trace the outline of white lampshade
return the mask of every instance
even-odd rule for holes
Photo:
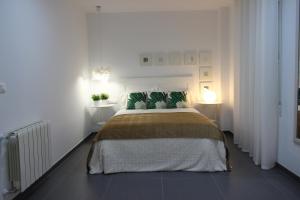
[[[207,103],[215,103],[217,98],[216,95],[217,94],[213,91],[206,89],[204,89],[203,96],[203,100]]]

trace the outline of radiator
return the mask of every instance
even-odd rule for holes
[[[47,122],[38,122],[17,130],[9,134],[7,146],[8,167],[9,173],[9,179],[13,186],[18,190],[22,192],[47,172],[52,165],[51,160],[51,139],[50,134],[49,127]]]

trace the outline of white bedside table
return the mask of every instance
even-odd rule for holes
[[[203,114],[207,116],[212,122],[219,126],[220,112],[221,107],[222,103],[220,102],[206,103],[208,102],[199,102],[196,104],[200,106],[197,106],[199,111]]]
[[[111,104],[95,105],[90,105],[89,107],[92,111],[92,116],[94,123],[98,126],[103,126],[112,115],[113,114],[109,114],[105,113],[106,115],[105,117],[104,113],[105,109],[111,109],[112,112],[112,108],[117,104],[109,103]]]
[[[92,105],[88,107],[92,108],[101,108],[112,107],[116,105],[116,104],[111,103],[109,104],[100,104],[96,106],[97,105]]]

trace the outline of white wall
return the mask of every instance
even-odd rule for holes
[[[11,0],[1,0],[0,5],[0,82],[5,82],[9,91],[5,94],[0,94],[0,131],[1,135],[9,131],[39,120],[50,120],[53,148],[53,161],[56,162],[69,151],[88,134],[89,119],[85,111],[85,107],[87,99],[87,87],[88,61],[87,50],[86,17],[84,13],[74,0],[29,0],[25,1]]]
[[[291,0],[287,1],[282,1],[283,8],[282,31],[281,75],[281,101],[282,105],[281,110],[281,116],[279,120],[279,139],[278,162],[285,167],[299,176],[300,176],[300,144],[294,143],[294,137],[296,129],[296,117],[295,113],[297,109],[296,107],[297,95],[296,89],[297,85],[297,76],[298,44],[298,40],[297,31],[299,24],[298,18],[299,12],[298,14],[299,2],[296,0]]]
[[[118,77],[127,76],[185,74],[194,74],[194,78],[198,80],[199,67],[175,66],[163,66],[141,67],[139,61],[139,54],[146,52],[161,52],[193,50],[211,50],[213,53],[213,62],[215,89],[218,93],[219,99],[222,99],[220,90],[221,80],[221,73],[220,66],[225,62],[224,55],[221,55],[225,47],[224,43],[220,44],[222,39],[219,34],[221,28],[228,27],[229,20],[224,20],[220,21],[218,9],[208,11],[178,12],[155,12],[133,13],[110,13],[92,14],[88,15],[89,46],[90,65],[96,67],[100,65],[110,67],[112,74],[112,80],[118,81]],[[226,128],[230,127],[230,123],[223,119],[223,124]],[[226,15],[226,11],[221,14]],[[226,87],[221,89],[228,90]]]
[[[125,76],[145,74],[154,75],[165,73],[186,73],[196,71],[195,67],[140,67],[139,60],[139,54],[145,52],[150,52],[178,50],[180,51],[197,49],[212,50],[216,58],[218,43],[218,28],[217,23],[218,18],[217,11],[206,11],[202,12],[158,12],[136,13],[131,13],[109,14],[105,13],[100,15],[89,15],[89,30],[94,35],[89,44],[95,44],[98,40],[103,51],[102,64],[111,67],[113,76]],[[101,55],[94,55],[100,50],[90,49],[91,62],[92,66],[101,62]],[[102,28],[97,27],[96,23],[100,24]],[[94,32],[98,29],[96,35]]]

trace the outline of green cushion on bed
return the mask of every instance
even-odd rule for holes
[[[163,92],[152,92],[149,94],[148,92],[147,105],[147,109],[162,109],[167,107],[167,93]]]
[[[167,104],[167,108],[184,108],[188,107],[187,104],[187,92],[183,91],[173,91],[168,93]]]
[[[145,92],[133,92],[135,93],[131,93],[128,95],[127,104],[127,109],[132,109],[130,110],[139,109],[146,109],[146,105],[147,93]]]

